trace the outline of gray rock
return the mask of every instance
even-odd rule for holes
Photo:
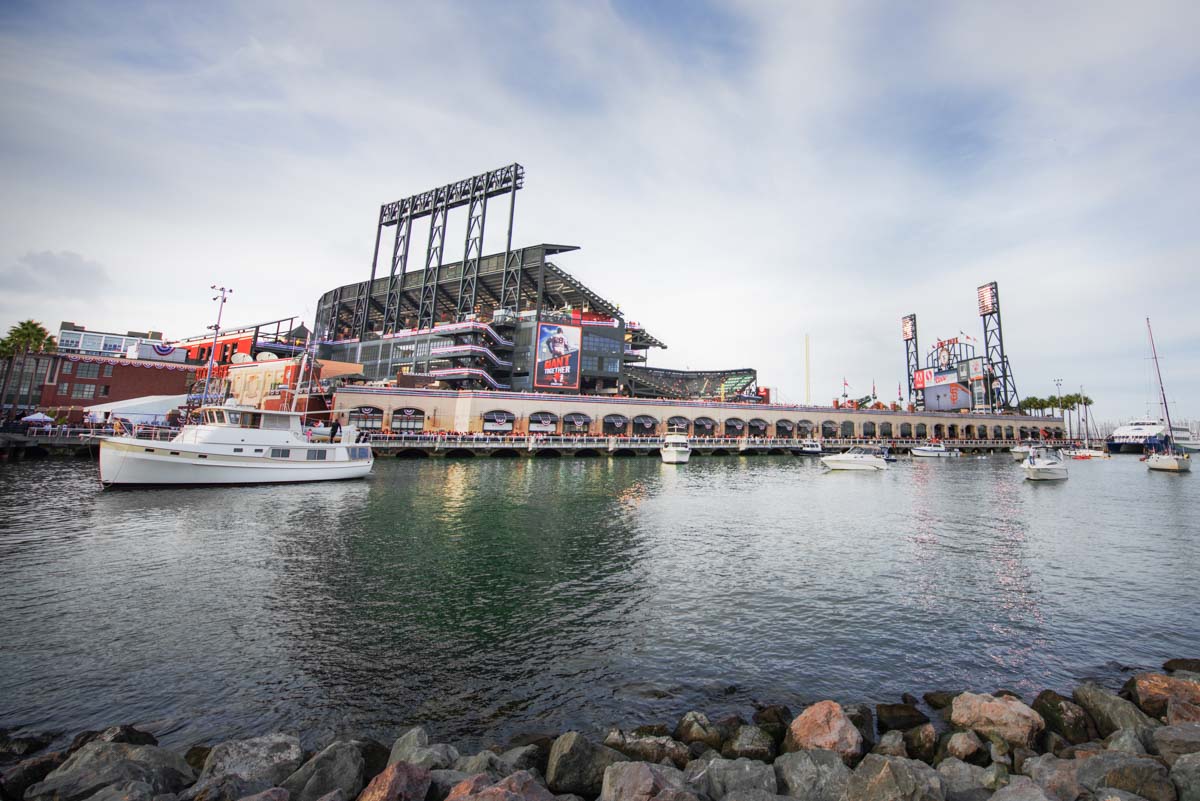
[[[350,743],[357,748],[364,761],[364,783],[368,783],[386,767],[390,754],[390,749],[380,742],[370,737],[353,734],[345,734],[337,737],[334,742]]]
[[[722,737],[720,732],[703,713],[696,711],[690,711],[683,716],[674,730],[674,739],[687,744],[701,742],[714,749],[720,749],[722,742]]]
[[[794,717],[789,707],[782,705],[765,705],[757,708],[752,718],[753,723],[772,737],[777,747],[781,744],[786,734],[788,726]]]
[[[60,767],[68,757],[67,751],[53,751],[26,759],[4,772],[2,781],[0,781],[0,798],[5,798],[9,801],[20,801],[28,787],[42,781],[52,772]]]
[[[396,740],[390,752],[387,765],[404,762],[431,770],[448,769],[452,767],[462,770],[455,765],[460,759],[460,754],[453,746],[442,744],[431,744],[427,732],[421,727],[414,727]]]
[[[452,766],[439,766],[435,769],[444,769],[452,767],[452,769],[466,774],[470,776],[482,773],[488,775],[493,781],[497,781],[510,773],[515,772],[500,756],[491,751],[485,750],[473,755],[463,756],[455,760]],[[420,756],[428,755],[430,749],[416,749],[416,753]]]
[[[852,774],[847,784],[845,797],[857,801],[945,801],[945,791],[942,777],[928,765],[918,761],[899,757],[870,754],[865,757]]]
[[[774,768],[778,791],[786,795],[804,797],[814,801],[839,801],[844,793],[851,774],[849,769],[835,752],[824,750],[801,750],[776,757]]]
[[[1143,755],[1147,753],[1138,732],[1130,729],[1118,729],[1103,740],[1105,750],[1118,751],[1132,754]]]
[[[652,799],[662,791],[670,789],[684,790],[686,787],[682,772],[676,768],[639,762],[617,762],[605,769],[599,801],[636,801]]]
[[[654,796],[653,801],[702,801],[697,795],[687,790],[667,789]],[[556,796],[556,801],[586,801],[577,796]],[[706,796],[704,801],[708,801]]]
[[[1047,795],[1043,789],[1027,778],[1020,776],[1015,776],[1009,784],[994,793],[990,801],[1056,801],[1051,796]]]
[[[91,801],[153,801],[155,793],[152,787],[145,782],[135,781],[120,785],[111,785],[102,789],[91,797]]]
[[[992,793],[984,786],[986,771],[981,767],[969,764],[952,756],[941,761],[937,768],[937,772],[942,778],[944,791],[947,801],[985,801]]]
[[[181,756],[156,746],[118,743],[95,742],[84,746],[44,779],[28,788],[24,794],[25,801],[80,801],[111,785],[127,785],[131,782],[143,782],[151,788],[150,795],[179,792],[195,779],[195,774]]]
[[[981,739],[972,730],[953,732],[946,740],[945,751],[948,756],[968,763],[985,765],[988,761],[988,754]]]
[[[1176,801],[1177,793],[1168,775],[1168,770],[1159,762],[1151,758],[1130,755],[1118,752],[1105,751],[1081,762],[1077,771],[1078,781],[1085,788],[1093,792],[1104,787],[1125,790],[1142,796],[1150,801]]]
[[[612,763],[628,761],[628,757],[613,749],[590,742],[578,732],[567,732],[555,740],[550,753],[546,776],[549,788],[556,793],[574,793],[590,797],[598,795],[602,789],[604,772]]]
[[[1160,724],[1141,711],[1136,705],[1113,694],[1091,682],[1083,682],[1072,694],[1075,702],[1085,710],[1094,721],[1100,736],[1106,736],[1120,729],[1127,728],[1137,730],[1145,728],[1155,728]]]
[[[636,760],[657,763],[667,760],[675,766],[681,769],[685,767],[690,757],[688,746],[667,736],[641,735],[624,732],[618,729],[612,729],[605,738],[604,745],[620,752]]]
[[[738,728],[734,734],[722,745],[721,754],[726,759],[748,758],[770,763],[777,754],[776,743],[773,737],[755,725],[745,725]]]
[[[468,774],[455,770],[432,770],[431,775],[431,783],[425,801],[444,801],[455,785],[468,778]]]
[[[1178,793],[1178,801],[1200,801],[1200,753],[1193,753],[1177,758],[1170,771],[1170,778]]]
[[[24,736],[10,737],[6,730],[0,729],[0,765],[26,759],[49,745],[54,739],[53,735],[46,733],[41,733]]]
[[[273,787],[258,793],[240,799],[240,801],[289,801],[289,792],[285,789],[281,787]],[[318,797],[323,801],[344,801],[345,797],[342,795],[340,790],[334,790],[324,796]]]
[[[229,779],[224,784],[229,787],[240,784],[242,788],[241,795],[250,795],[280,784],[303,765],[303,751],[297,736],[281,733],[275,733],[259,737],[220,743],[212,748],[205,762],[205,766],[194,786],[181,795],[183,801],[203,801],[200,797],[209,787],[224,779]]]
[[[876,709],[879,730],[881,733],[892,730],[907,730],[923,724],[929,722],[929,718],[914,706],[906,703],[898,704],[877,704]]]
[[[1152,742],[1154,749],[1166,762],[1168,766],[1172,766],[1179,757],[1192,753],[1200,752],[1200,723],[1186,723],[1177,725],[1164,726],[1154,730],[1152,736]]]
[[[1094,793],[1095,801],[1146,801],[1140,796],[1126,791],[1113,788],[1101,788]]]
[[[735,791],[728,794],[720,801],[789,801],[793,797],[781,795],[758,789],[750,789],[752,790]],[[654,800],[658,801],[658,797]]]
[[[359,749],[351,742],[335,742],[317,754],[281,783],[281,787],[287,791],[291,801],[314,801],[335,790],[340,790],[345,798],[356,798],[365,785],[365,762]]]
[[[1094,723],[1084,708],[1052,690],[1045,690],[1037,696],[1031,707],[1042,716],[1046,724],[1047,731],[1056,733],[1065,739],[1069,744],[1080,744],[1097,738],[1098,734]]]
[[[1022,768],[1023,772],[1035,782],[1045,793],[1058,801],[1074,801],[1082,794],[1083,789],[1078,780],[1077,771],[1081,761],[1062,759],[1048,754],[1026,760]]]
[[[1008,784],[1010,780],[1010,773],[1004,765],[994,763],[984,768],[983,784],[988,790],[995,791]]]
[[[586,799],[574,794],[559,794],[555,796],[555,801],[586,801]],[[693,797],[690,799],[679,799],[679,801],[699,801]]]
[[[503,762],[511,767],[512,772],[535,769],[540,772],[545,770],[545,752],[537,745],[531,744],[510,749],[501,753],[500,757]]]
[[[235,801],[256,794],[255,785],[239,776],[233,774],[217,777],[201,786],[197,784],[180,794],[181,801]]]
[[[843,706],[843,711],[863,737],[864,750],[870,750],[876,742],[876,736],[874,715],[870,706],[866,704],[858,703]]]
[[[139,745],[158,745],[158,741],[152,734],[137,729],[131,725],[120,725],[107,728],[102,731],[83,731],[74,737],[68,749],[68,753],[73,753],[81,748],[89,742],[102,742],[123,743]]]
[[[953,700],[959,693],[950,691],[933,691],[923,694],[924,701],[934,710],[940,710],[951,707]]]
[[[1200,673],[1200,659],[1177,658],[1173,658],[1163,664],[1163,669],[1170,672],[1181,671],[1196,673]]]
[[[904,742],[909,758],[918,760],[928,763],[932,762],[936,754],[938,739],[935,729],[931,723],[926,723],[904,732]]]
[[[879,743],[875,746],[872,752],[881,755],[908,758],[903,732],[893,730],[887,732],[881,736]]]
[[[776,777],[773,767],[744,757],[734,760],[719,758],[706,763],[695,761],[689,764],[684,774],[685,781],[690,788],[699,793],[704,793],[715,799],[722,799],[732,792],[743,792],[753,790],[761,790],[771,793],[777,793]]]

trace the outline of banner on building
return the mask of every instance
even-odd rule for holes
[[[534,377],[534,388],[551,389],[567,389],[578,390],[580,386],[580,363],[581,327],[551,323],[538,323],[538,330]]]

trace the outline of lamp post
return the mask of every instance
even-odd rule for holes
[[[1061,405],[1062,401],[1061,387],[1063,380],[1062,378],[1052,379],[1056,386],[1056,400],[1058,404],[1058,408],[1060,413],[1060,416],[1063,415],[1063,410]],[[1068,431],[1068,437],[1070,432]]]
[[[218,311],[216,323],[210,327],[214,332],[213,344],[209,355],[202,401],[202,405],[208,403],[209,390],[215,359],[215,355],[219,334],[223,308],[228,295],[232,294],[233,290],[222,286],[212,285],[211,288],[219,293],[213,296],[212,301],[218,301]]]

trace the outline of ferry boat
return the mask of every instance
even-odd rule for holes
[[[826,455],[819,460],[827,469],[834,470],[878,471],[889,469],[883,452],[880,448],[868,446],[855,446],[843,453]]]
[[[936,441],[931,441],[925,445],[919,446],[914,446],[911,450],[912,457],[916,458],[923,457],[944,458],[961,456],[961,452],[956,449],[948,449],[943,443]]]
[[[662,462],[669,464],[687,464],[690,458],[691,448],[687,435],[679,433],[668,433],[664,438],[660,451]]]
[[[370,445],[356,443],[357,431],[353,425],[342,428],[340,443],[314,443],[303,433],[300,413],[261,410],[253,407],[222,406],[200,408],[200,422],[184,426],[174,438],[166,442],[126,436],[101,437],[99,459],[101,485],[106,487],[231,485],[308,482],[360,478],[369,474],[374,461]]]
[[[1133,421],[1114,430],[1105,443],[1110,453],[1144,453],[1147,448],[1163,441],[1167,426],[1162,420],[1142,419]],[[1200,452],[1200,441],[1193,437],[1189,427],[1177,424],[1171,426],[1171,438],[1176,448],[1189,452]]]

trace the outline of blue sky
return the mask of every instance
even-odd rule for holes
[[[516,160],[528,169],[514,234],[519,243],[566,242],[583,247],[559,262],[671,345],[650,363],[673,367],[753,367],[788,400],[803,401],[803,336],[813,337],[813,401],[826,402],[840,392],[842,376],[863,393],[874,380],[885,397],[904,375],[898,318],[915,311],[923,340],[978,331],[974,287],[999,280],[1008,350],[1022,394],[1050,394],[1056,377],[1098,399],[1097,416],[1114,420],[1144,413],[1148,396],[1144,317],[1153,317],[1175,415],[1200,419],[1200,253],[1194,223],[1200,199],[1200,50],[1193,45],[1200,7],[1189,3],[673,3],[622,3],[254,4],[6,4],[0,7],[0,153],[0,325],[33,315],[51,326],[66,318],[97,329],[159,329],[174,337],[201,332],[210,318],[209,283],[235,286],[227,317],[238,323],[312,312],[322,291],[366,277],[378,204]],[[501,226],[493,225],[486,248],[500,248]]]

